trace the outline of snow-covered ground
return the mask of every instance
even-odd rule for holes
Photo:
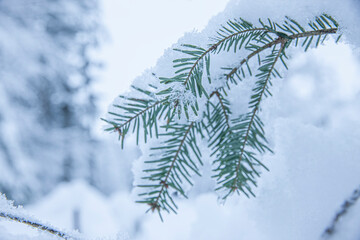
[[[255,22],[258,17],[270,16],[281,19],[285,14],[295,18],[305,18],[322,10],[333,12],[345,26],[345,41],[336,45],[331,39],[317,49],[310,49],[306,54],[301,51],[293,52],[286,78],[274,81],[273,98],[267,99],[263,106],[263,114],[266,121],[266,133],[270,140],[274,154],[264,155],[264,161],[271,172],[264,172],[259,180],[255,198],[233,197],[224,204],[211,189],[212,182],[205,177],[197,180],[189,199],[178,201],[179,209],[178,214],[165,215],[162,223],[156,214],[144,214],[148,207],[134,203],[136,197],[133,193],[124,190],[106,196],[82,180],[61,184],[48,195],[26,208],[39,219],[58,227],[71,230],[76,226],[85,237],[104,239],[139,239],[143,240],[162,239],[203,239],[286,240],[291,239],[308,240],[319,239],[344,201],[360,184],[360,62],[358,50],[360,36],[354,16],[359,14],[360,4],[350,5],[357,1],[345,1],[340,4],[335,1],[324,2],[320,1],[298,3],[279,0],[255,2],[233,0],[224,12],[211,21],[207,30],[225,20],[240,15]],[[186,31],[190,31],[194,28],[202,29],[211,16],[222,10],[227,1],[178,0],[171,4],[167,1],[111,1],[104,1],[105,22],[113,39],[111,45],[104,49],[102,56],[107,62],[108,67],[103,76],[104,80],[98,83],[99,91],[103,96],[103,112],[116,95],[126,90],[134,77],[155,64],[158,57]],[[360,202],[358,202],[342,220],[338,230],[332,239],[351,240],[360,238]],[[0,226],[0,239],[24,239],[23,233],[35,239],[47,239],[51,236],[21,228],[1,219]],[[122,157],[138,159],[138,154],[125,149]],[[185,20],[181,17],[186,9],[190,9]],[[315,8],[303,16],[304,9],[312,9],[308,6]],[[131,169],[119,169],[128,173]],[[129,140],[128,145],[135,148]]]

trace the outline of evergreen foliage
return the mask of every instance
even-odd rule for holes
[[[162,144],[151,149],[152,153],[146,163],[148,167],[142,171],[146,174],[143,178],[145,183],[137,186],[143,189],[138,202],[148,204],[149,210],[156,211],[161,215],[162,210],[176,212],[177,207],[174,198],[175,192],[186,197],[185,185],[192,184],[191,175],[199,174],[199,168],[202,164],[200,151],[197,138],[206,139],[214,157],[214,177],[217,184],[216,190],[224,200],[234,192],[248,196],[255,196],[252,189],[263,168],[268,170],[261,160],[261,155],[271,151],[265,136],[264,125],[259,115],[262,101],[271,95],[272,80],[277,77],[281,78],[279,67],[288,69],[286,50],[293,47],[302,47],[306,51],[311,47],[316,47],[330,35],[338,32],[339,24],[330,16],[324,13],[308,24],[308,27],[302,26],[296,21],[288,17],[281,25],[269,19],[265,21],[259,20],[258,27],[243,19],[230,20],[218,30],[217,35],[211,39],[208,49],[185,43],[181,48],[173,50],[181,53],[183,57],[173,60],[174,77],[158,77],[161,87],[149,86],[152,91],[134,87],[134,91],[143,98],[133,98],[122,96],[122,105],[114,105],[116,112],[109,112],[113,118],[105,120],[110,126],[105,130],[117,132],[122,142],[129,132],[136,132],[138,142],[142,135],[145,142],[152,137],[163,139]],[[234,117],[230,108],[234,107],[228,99],[227,91],[231,91],[232,86],[251,76],[255,77],[256,81],[251,93],[247,113]],[[223,66],[224,75],[219,76],[210,76],[211,65],[210,60],[212,56],[227,53],[249,53],[234,67]],[[223,81],[223,86],[208,91],[208,86],[219,80]],[[258,69],[251,69],[249,61],[258,61]],[[205,98],[205,107],[200,106]],[[342,37],[338,34],[337,41]]]

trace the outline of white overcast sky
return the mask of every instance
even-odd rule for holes
[[[203,29],[211,17],[224,10],[225,7],[229,0],[101,0],[102,14],[102,20],[108,34],[106,41],[102,45],[101,50],[99,54],[105,66],[99,75],[99,79],[95,87],[100,94],[101,99],[100,102],[101,114],[105,114],[107,107],[118,94],[127,90],[135,77],[139,75],[146,69],[154,65],[165,49],[169,47],[179,39],[186,32]]]

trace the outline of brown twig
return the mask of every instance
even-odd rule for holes
[[[157,197],[155,201],[149,204],[151,206],[151,210],[154,211],[156,208],[156,210],[160,210],[159,200],[160,200],[161,195],[165,189],[167,189],[169,185],[168,183],[168,179],[178,157],[187,137],[187,136],[194,124],[192,121],[188,128],[184,135],[184,136],[174,157],[169,168],[165,177],[163,181],[162,179],[160,182],[162,186]]]
[[[14,215],[2,212],[0,212],[0,217],[14,221],[31,226],[32,227],[49,233],[66,240],[73,239],[72,237],[71,237],[67,234],[53,228],[46,226],[42,224],[38,223],[28,220],[22,218]]]
[[[287,41],[285,38],[281,38],[281,46],[277,55],[272,65],[266,78],[265,83],[260,94],[260,96],[258,102],[253,110],[251,118],[245,136],[243,144],[238,161],[237,160],[236,173],[232,187],[232,191],[236,190],[237,189],[236,184],[237,180],[239,177],[239,170],[241,165],[241,161],[244,153],[246,144],[250,133],[250,130],[254,121],[255,115],[259,108],[259,105],[264,94],[265,90],[275,66],[275,65],[281,54],[284,48]]]
[[[251,58],[263,51],[279,43],[283,40],[283,37],[279,37],[273,41],[266,44],[262,47],[251,53],[246,57],[241,60],[238,66],[232,69],[226,76],[227,79],[231,78],[244,63],[245,63]],[[295,34],[288,36],[289,38],[293,40],[294,39],[306,37],[315,36],[326,34],[331,34],[336,33],[338,29],[336,28],[331,28],[329,29],[324,29],[313,31],[308,31],[303,33]]]

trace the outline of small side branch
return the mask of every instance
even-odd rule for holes
[[[73,239],[73,237],[71,237],[67,234],[65,233],[48,226],[25,219],[21,217],[6,213],[2,212],[0,212],[0,217],[10,220],[15,221],[20,223],[25,224],[34,228],[40,230],[47,232],[56,236],[60,238],[68,240]]]
[[[182,139],[180,144],[173,159],[165,177],[161,182],[162,186],[155,201],[149,205],[151,205],[152,212],[153,211],[157,209],[159,212],[160,208],[159,203],[161,196],[163,193],[168,187],[168,179],[170,175],[170,174],[174,167],[179,155],[181,150],[190,131],[194,125],[194,122],[191,122],[189,126],[184,135],[183,139]]]
[[[344,217],[351,207],[356,204],[356,203],[360,197],[360,186],[356,189],[355,189],[350,197],[344,201],[341,207],[340,211],[337,212],[331,223],[325,230],[322,236],[323,236],[324,239],[326,239],[333,235],[335,233],[337,225],[339,224],[340,220]]]
[[[272,47],[282,42],[285,38],[281,37],[279,37],[273,41],[266,44],[260,48],[253,52],[252,52],[246,57],[241,60],[238,66],[233,68],[226,76],[227,79],[231,78],[240,68],[243,64],[244,64],[250,59],[263,51]],[[294,34],[287,37],[292,40],[300,38],[315,36],[317,36],[327,34],[334,34],[337,32],[338,28],[332,28],[328,29],[322,29],[314,31],[310,31],[297,34]]]
[[[236,165],[236,169],[235,176],[232,188],[232,191],[236,190],[237,188],[236,184],[239,178],[239,172],[243,156],[245,149],[250,133],[251,128],[254,122],[255,116],[258,110],[259,110],[259,106],[261,102],[263,96],[265,92],[265,90],[270,79],[271,75],[280,56],[281,55],[284,48],[287,40],[282,38],[281,42],[281,46],[278,53],[275,58],[273,64],[272,64],[267,76],[263,87],[261,91],[259,99],[252,112],[251,118],[244,138],[244,142],[242,147],[241,150],[239,158]]]
[[[213,92],[212,92],[210,96],[210,98],[214,96],[217,96],[218,99],[223,111],[226,121],[227,126],[230,130],[231,126],[230,125],[228,113],[227,114],[226,108],[223,102],[222,97],[218,90]]]
[[[143,110],[139,112],[135,115],[130,118],[125,122],[118,126],[114,126],[115,130],[118,130],[125,126],[133,120],[140,116],[152,108],[156,107],[159,104],[163,102],[164,101],[158,101],[153,104],[149,106]]]
[[[240,67],[247,62],[247,61],[261,52],[269,48],[270,48],[279,43],[282,41],[282,38],[280,37],[275,40],[271,42],[266,44],[262,47],[255,51],[251,53],[246,57],[241,60],[239,65],[231,70],[232,71],[228,74],[226,76],[227,79],[231,78],[231,76],[235,74]]]
[[[217,49],[218,46],[222,43],[229,39],[238,35],[243,34],[248,32],[261,31],[268,31],[268,29],[264,28],[250,28],[252,29],[247,29],[242,31],[236,32],[222,39],[216,43],[212,45],[199,57],[190,70],[186,79],[184,82],[184,85],[186,85],[192,74],[192,73],[202,58],[203,58],[210,52]]]
[[[316,36],[320,35],[329,34],[335,34],[337,32],[338,28],[332,28],[328,29],[323,29],[311,31],[309,31],[302,33],[291,35],[290,34],[289,38],[294,39],[306,37]]]

